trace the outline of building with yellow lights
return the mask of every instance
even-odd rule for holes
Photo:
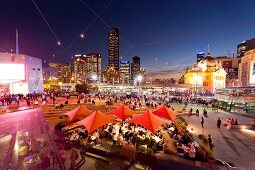
[[[215,89],[225,88],[226,80],[226,72],[222,67],[219,61],[211,56],[209,52],[208,52],[206,56],[200,61],[196,64],[186,70],[184,77],[184,83],[187,84],[192,84],[194,88],[195,93],[196,92],[198,91],[198,87],[203,87],[203,91],[213,93],[217,90]]]
[[[116,83],[119,83],[120,81],[120,72],[113,66],[108,66],[104,72],[103,73],[103,82],[110,83],[114,83],[112,84]]]

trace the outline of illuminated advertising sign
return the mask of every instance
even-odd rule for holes
[[[0,64],[0,80],[25,80],[25,68],[24,64]]]

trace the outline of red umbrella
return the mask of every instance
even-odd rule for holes
[[[88,133],[92,132],[102,126],[106,124],[115,122],[114,119],[107,115],[106,115],[99,111],[97,111],[95,112],[89,116],[82,120],[78,122],[77,123],[77,124],[84,125],[86,128],[88,132]]]
[[[93,112],[89,110],[83,106],[79,106],[79,107],[75,109],[65,113],[63,114],[66,115],[69,117],[70,121],[76,120],[77,118],[81,117],[85,117],[92,114]]]
[[[177,112],[169,108],[168,109],[165,105],[160,108],[152,112],[154,113],[154,114],[165,118],[169,120],[174,121],[176,117],[177,113]]]
[[[135,113],[135,112],[127,107],[123,104],[124,105],[119,106],[117,109],[112,111],[106,114],[114,115],[118,117],[123,120],[128,116],[136,114]]]
[[[143,114],[132,119],[127,122],[131,123],[138,124],[144,127],[154,133],[158,130],[160,126],[168,122],[158,117],[149,111],[149,110],[147,111]]]

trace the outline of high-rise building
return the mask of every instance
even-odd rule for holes
[[[78,54],[74,56],[73,66],[72,70],[74,82],[76,82],[80,83],[84,82],[88,83],[89,79],[90,81],[95,74],[99,80],[101,77],[101,58],[100,54],[96,53],[88,53],[87,55],[83,54]]]
[[[146,68],[140,68],[140,73],[142,76],[143,77],[142,82],[146,82],[146,78],[147,70]]]
[[[111,28],[109,31],[108,39],[109,47],[109,62],[108,66],[114,66],[116,70],[120,71],[119,70],[119,30],[116,28]]]
[[[238,76],[240,84],[243,87],[251,86],[255,86],[255,48],[254,50],[250,50],[247,52],[245,54],[241,59],[241,63],[239,65],[239,72]]]
[[[131,66],[131,78],[133,81],[140,72],[140,58],[138,56],[134,56],[133,59]]]
[[[255,38],[253,39],[252,39],[244,41],[238,45],[237,46],[237,57],[241,57],[244,56],[245,52],[249,51],[250,50],[255,48]]]
[[[79,54],[74,56],[73,65],[73,72],[74,82],[79,83],[86,82],[87,78],[86,57],[87,56],[83,54]]]
[[[72,67],[71,63],[67,63],[65,64],[64,64],[61,71],[62,71],[62,79],[63,83],[71,83],[73,81],[72,74]]]
[[[88,53],[86,56],[86,66],[87,64],[86,69],[87,75],[97,75],[97,77],[101,77],[101,55],[97,53]]]
[[[121,74],[125,75],[123,76],[125,84],[126,83],[128,83],[130,79],[131,75],[130,77],[130,63],[131,62],[122,60],[121,62],[120,60],[120,74]]]
[[[50,72],[50,77],[48,78],[53,79],[60,79],[58,80],[62,81],[62,75],[61,77],[62,72],[61,69],[63,66],[63,64],[50,62],[49,64]]]

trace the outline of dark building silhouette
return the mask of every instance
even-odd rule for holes
[[[197,55],[197,63],[202,60],[205,56],[205,52],[199,52]]]
[[[109,64],[107,65],[111,66],[114,66],[115,68],[115,69],[119,71],[119,30],[116,28],[111,28],[109,31],[108,39],[110,40],[108,40],[109,46]]]
[[[134,80],[136,76],[140,73],[140,58],[138,56],[134,56],[133,59],[132,63],[131,64],[131,79]]]
[[[244,56],[244,53],[252,49],[255,49],[255,38],[253,39],[247,40],[241,43],[237,46],[237,57],[239,58]]]

